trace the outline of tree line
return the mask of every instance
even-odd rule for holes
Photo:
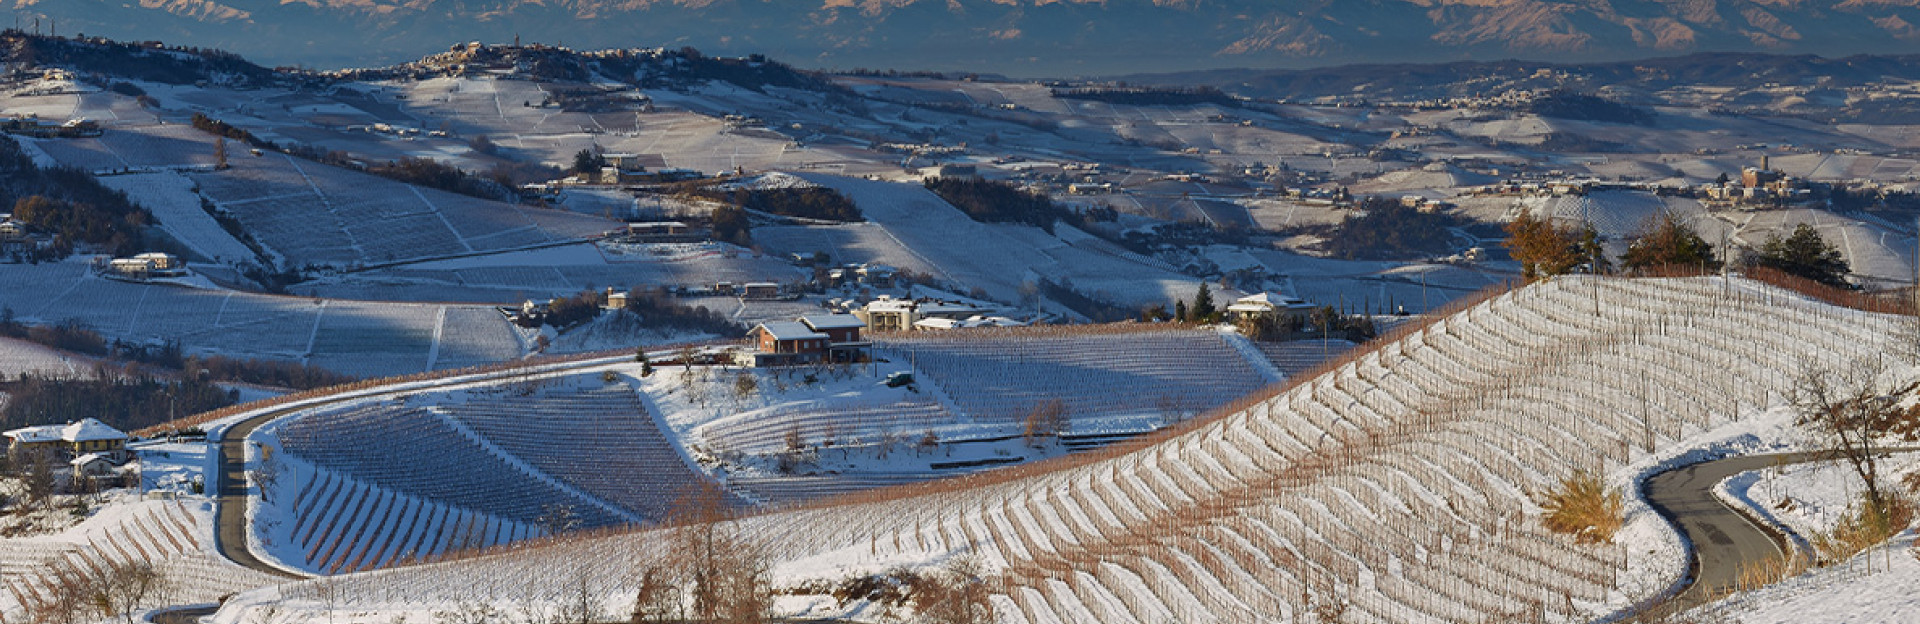
[[[404,157],[394,160],[368,164],[355,159],[350,153],[303,144],[282,145],[262,139],[246,130],[196,112],[191,121],[193,127],[214,136],[243,142],[252,147],[271,150],[332,166],[367,173],[399,182],[495,201],[516,202],[519,198],[516,190],[521,183],[557,177],[560,172],[555,168],[518,163],[497,165],[483,172],[472,172],[425,157]],[[219,145],[215,151],[224,152],[224,145]]]
[[[930,177],[923,182],[924,186],[975,220],[988,223],[1000,222],[1021,223],[1036,226],[1052,234],[1054,222],[1066,222],[1072,226],[1082,223],[1081,216],[1053,202],[1044,194],[1021,189],[1008,183],[977,178],[957,177]]]
[[[238,402],[238,392],[224,389],[207,380],[191,376],[178,380],[168,380],[153,376],[124,377],[112,374],[103,368],[91,379],[69,379],[23,374],[14,381],[0,382],[0,390],[11,396],[0,413],[0,428],[10,429],[28,426],[71,422],[90,417],[122,430],[129,431],[163,423],[175,418],[228,406]]]
[[[1590,226],[1555,225],[1551,220],[1534,217],[1530,212],[1523,212],[1504,227],[1509,238],[1503,244],[1521,265],[1523,276],[1529,281],[1578,271],[1604,273],[1613,270],[1613,261],[1601,248],[1600,235]],[[1662,212],[1646,222],[1619,259],[1620,268],[1634,274],[1702,273],[1723,268],[1728,250],[1716,250],[1690,224],[1671,212]],[[1730,261],[1741,267],[1761,267],[1835,288],[1853,288],[1846,279],[1851,269],[1840,250],[1822,237],[1815,228],[1802,222],[1787,237],[1772,233],[1758,249],[1746,250]]]
[[[1368,196],[1343,218],[1342,222],[1327,235],[1323,247],[1333,256],[1345,259],[1399,259],[1444,253],[1449,250],[1453,237],[1448,228],[1458,225],[1457,217],[1437,212],[1424,212],[1393,199]]]
[[[104,186],[85,171],[67,167],[39,168],[12,137],[0,136],[0,206],[10,206],[15,219],[55,237],[54,258],[71,253],[75,244],[94,245],[117,255],[130,255],[148,250],[150,243],[143,229],[153,221],[150,213],[130,200],[125,193]]]
[[[864,216],[851,200],[834,189],[822,187],[750,189],[724,189],[703,187],[686,190],[689,195],[739,206],[748,209],[783,216],[844,222],[864,222]]]
[[[154,344],[141,344],[109,339],[78,321],[71,320],[49,325],[30,325],[17,320],[11,308],[0,308],[0,337],[24,340],[59,350],[120,362],[150,365],[184,372],[216,381],[229,381],[292,389],[308,389],[347,383],[357,378],[303,363],[212,355],[187,355],[176,340]]]

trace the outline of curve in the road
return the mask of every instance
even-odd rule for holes
[[[229,427],[224,431],[218,444],[218,465],[215,474],[216,505],[215,510],[215,547],[222,555],[240,565],[280,577],[297,579],[303,577],[258,559],[249,547],[247,522],[248,488],[245,470],[245,439],[259,426],[283,414],[312,407],[301,407],[270,411],[247,419]]]
[[[1741,473],[1778,466],[1811,462],[1830,458],[1820,453],[1778,453],[1734,457],[1678,467],[1650,476],[1641,483],[1642,492],[1651,507],[1685,536],[1691,547],[1690,566],[1679,590],[1664,600],[1637,612],[1629,619],[1653,621],[1706,604],[1736,588],[1739,573],[1743,567],[1781,558],[1793,548],[1789,536],[1777,527],[1763,525],[1715,496],[1713,490],[1720,482]]]

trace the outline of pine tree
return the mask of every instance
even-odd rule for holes
[[[1757,265],[1773,268],[1786,273],[1836,287],[1847,287],[1845,277],[1850,271],[1850,266],[1838,248],[1826,241],[1812,226],[1802,223],[1796,227],[1792,234],[1783,239],[1777,234],[1769,235],[1755,261]]]
[[[1715,270],[1722,265],[1713,252],[1712,245],[1703,240],[1692,227],[1682,222],[1672,213],[1665,212],[1652,219],[1646,228],[1646,233],[1634,241],[1622,257],[1622,263],[1625,268],[1638,272],[1647,270],[1672,269]]]
[[[1192,320],[1196,322],[1213,322],[1217,313],[1207,282],[1200,283],[1191,311]]]

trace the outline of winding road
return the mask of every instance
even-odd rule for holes
[[[1786,536],[1760,524],[1722,502],[1712,491],[1721,481],[1743,472],[1820,459],[1819,455],[1803,453],[1740,456],[1684,466],[1651,476],[1642,484],[1643,492],[1651,506],[1684,534],[1692,546],[1689,571],[1682,591],[1648,610],[1649,614],[1679,613],[1701,605],[1732,590],[1742,565],[1782,558],[1787,549]]]
[[[282,577],[295,579],[305,578],[259,560],[249,548],[247,520],[248,486],[245,468],[245,440],[257,427],[283,414],[313,407],[308,405],[267,412],[235,424],[225,430],[218,445],[218,464],[215,477],[216,505],[215,522],[216,526],[215,543],[217,550],[226,558],[245,567]]]

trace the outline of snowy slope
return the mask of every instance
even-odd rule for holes
[[[964,487],[929,487],[870,502],[779,513],[746,520],[747,531],[773,545],[778,583],[827,581],[897,565],[929,565],[962,551],[978,556],[1001,581],[1006,622],[1127,621],[1125,614],[1170,614],[1181,621],[1300,620],[1306,610],[1338,600],[1350,618],[1391,622],[1456,621],[1544,612],[1553,620],[1592,618],[1659,591],[1660,582],[1612,583],[1620,572],[1675,569],[1647,565],[1639,548],[1579,545],[1542,529],[1529,494],[1580,468],[1629,475],[1642,462],[1664,458],[1740,417],[1778,406],[1790,371],[1802,361],[1834,362],[1883,352],[1893,319],[1829,307],[1749,283],[1725,284],[1713,279],[1605,280],[1566,278],[1493,297],[1356,357],[1343,366],[1137,450],[1080,456],[1049,471],[1024,470],[1005,480],[983,477]],[[570,585],[527,581],[629,569],[660,535],[640,533],[569,542],[460,563],[347,577],[339,581],[356,609],[398,614],[472,598],[534,592],[556,597]],[[274,592],[250,593],[227,603],[218,621],[237,622],[266,603],[320,615],[305,585],[283,602]],[[616,603],[633,588],[611,574],[597,574],[589,588]],[[382,596],[403,587],[407,603]]]

